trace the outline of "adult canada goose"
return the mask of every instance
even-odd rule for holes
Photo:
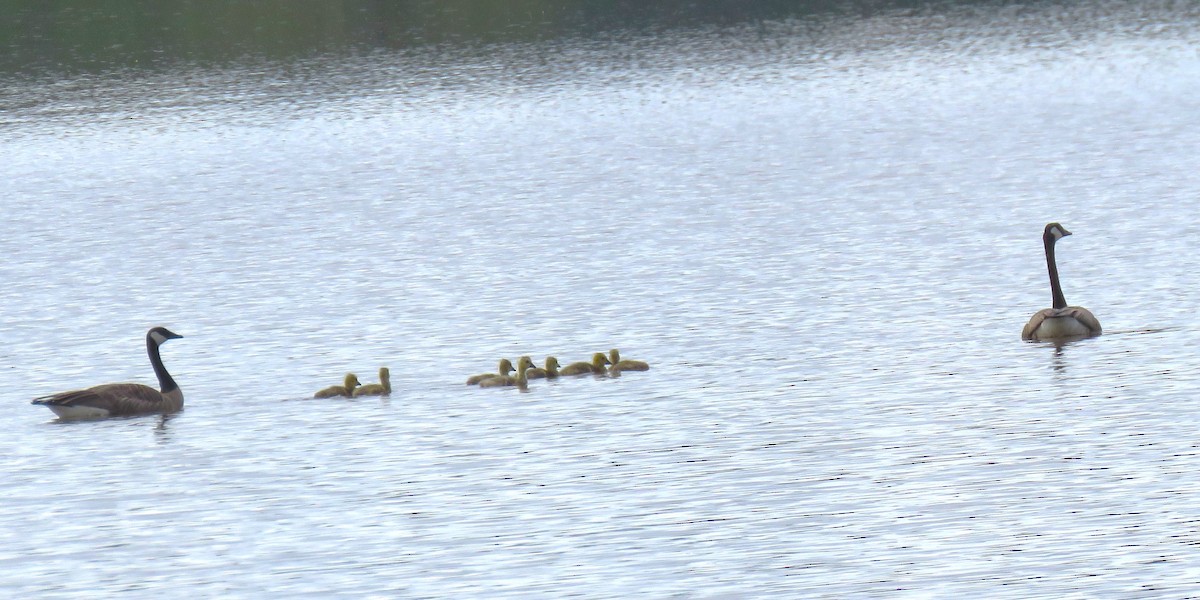
[[[475,375],[468,378],[467,385],[474,385],[478,384],[483,380],[499,376],[508,376],[508,373],[514,371],[512,363],[507,359],[500,359],[498,366],[498,373],[487,373]]]
[[[352,397],[356,388],[361,384],[354,373],[347,373],[344,379],[344,384],[340,386],[331,386],[318,391],[314,394],[314,398],[326,398],[342,396],[347,397]]]
[[[610,373],[619,373],[625,371],[648,371],[650,367],[646,362],[634,360],[622,360],[618,349],[614,348],[609,351],[609,357],[611,365],[608,369]]]
[[[553,356],[547,356],[545,360],[545,368],[532,368],[526,372],[527,379],[536,379],[541,378],[554,379],[559,377],[559,364],[557,358]]]
[[[386,367],[380,367],[379,374],[380,383],[376,384],[367,384],[355,389],[353,393],[353,397],[368,396],[375,396],[390,395],[391,391],[390,378],[390,370]]]
[[[1058,340],[1101,335],[1102,331],[1101,325],[1093,314],[1085,308],[1068,306],[1061,288],[1054,252],[1056,240],[1072,234],[1056,222],[1047,224],[1044,231],[1043,239],[1053,301],[1052,308],[1043,309],[1034,314],[1023,329],[1021,336],[1023,340]]]
[[[609,359],[602,353],[595,353],[591,362],[580,362],[572,363],[563,368],[558,372],[562,375],[601,374],[606,374],[606,365],[610,364]]]
[[[182,409],[184,400],[182,392],[162,363],[159,346],[168,340],[184,337],[161,327],[154,327],[147,332],[146,339],[147,353],[160,385],[160,391],[142,384],[130,383],[104,384],[85,389],[65,392],[37,398],[32,403],[46,406],[60,418],[73,419],[174,412]]]
[[[532,361],[527,357],[523,357],[526,359],[518,361],[517,374],[515,377],[506,375],[493,377],[482,380],[478,385],[482,388],[516,386],[522,390],[527,390],[527,372],[532,366]]]

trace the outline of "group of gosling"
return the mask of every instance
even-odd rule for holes
[[[467,381],[467,385],[478,385],[485,388],[513,386],[526,390],[528,379],[554,379],[560,376],[591,375],[616,375],[628,371],[649,371],[649,364],[642,361],[621,359],[619,349],[610,349],[608,356],[603,353],[595,353],[590,362],[577,362],[561,367],[556,357],[546,356],[544,369],[536,367],[529,356],[520,357],[515,368],[509,359],[500,359],[497,373],[487,373],[471,376]],[[314,394],[314,398],[386,396],[391,394],[390,373],[386,366],[379,369],[380,383],[362,385],[354,373],[347,373],[342,385],[331,386],[320,390]]]
[[[649,366],[646,362],[634,360],[622,360],[618,349],[610,349],[608,356],[597,351],[590,362],[577,362],[561,367],[556,357],[547,355],[543,368],[536,367],[529,356],[519,357],[516,369],[508,358],[500,359],[498,366],[498,373],[487,373],[471,376],[466,383],[486,388],[513,386],[526,390],[529,379],[554,379],[560,376],[595,375],[616,375],[628,371],[649,371]],[[517,375],[509,375],[515,370]]]
[[[161,389],[135,383],[107,384],[49,395],[34,399],[32,403],[45,406],[60,418],[73,419],[175,412],[183,408],[183,393],[162,363],[159,348],[166,341],[183,337],[163,327],[154,327],[146,333],[147,352]],[[1085,308],[1068,305],[1061,288],[1054,252],[1056,241],[1072,234],[1058,223],[1049,223],[1044,227],[1043,240],[1052,296],[1052,307],[1037,311],[1022,330],[1021,338],[1025,340],[1061,342],[1100,335],[1103,329],[1095,316]],[[508,360],[500,360],[499,372],[472,377],[467,383],[486,387],[517,386],[524,387],[529,379],[552,378],[562,375],[602,374],[616,375],[623,371],[648,370],[648,365],[640,361],[622,361],[614,348],[608,357],[598,352],[591,362],[573,363],[559,370],[555,357],[547,357],[545,369],[534,368],[530,359],[523,357],[519,360],[516,377],[509,375],[514,369]],[[388,368],[380,368],[380,383],[361,386],[354,374],[348,374],[343,385],[323,389],[315,397],[386,395],[391,391]]]
[[[379,383],[373,384],[361,385],[355,373],[347,373],[344,379],[343,385],[324,388],[315,393],[314,398],[351,397],[374,396],[386,396],[391,394],[390,373],[388,367],[380,367],[379,372]]]

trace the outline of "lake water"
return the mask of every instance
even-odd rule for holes
[[[9,416],[0,444],[0,595],[16,598],[179,595],[235,597],[1180,597],[1200,592],[1199,354],[1196,197],[1200,197],[1200,10],[1188,3],[1089,1],[1041,5],[971,5],[483,43],[446,44],[46,75],[8,74],[0,114],[0,160],[5,217],[0,223],[0,379]],[[154,382],[142,341],[153,324],[186,336],[163,346],[164,361],[187,396],[187,410],[171,416],[60,423],[31,397],[112,381]],[[522,354],[576,361],[612,347],[653,365],[649,373],[531,383],[529,391],[465,387],[464,378]],[[1093,310],[1106,334],[1059,348],[1018,339],[1030,314],[1051,304],[1040,234],[1050,220],[1075,232],[1057,245],[1066,298]],[[366,382],[389,365],[395,392],[389,399],[311,400],[312,393],[354,370]]]

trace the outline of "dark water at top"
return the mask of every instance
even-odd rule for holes
[[[1184,597],[1197,590],[1197,299],[1195,198],[1199,197],[1200,10],[1186,2],[756,5],[755,13],[667,4],[615,13],[596,4],[504,3],[527,11],[451,3],[7,4],[0,141],[4,215],[0,227],[0,377],[9,428],[0,439],[0,595],[14,598],[124,596],[349,597]],[[153,382],[141,342],[147,327],[161,324],[186,336],[163,347],[164,360],[187,396],[187,410],[172,416],[62,424],[30,397],[113,381]],[[531,384],[529,392],[467,388],[464,377],[525,353],[573,361],[614,346],[653,365],[649,373]],[[1049,220],[1070,228],[1058,257],[1067,299],[1097,314],[1106,335],[1060,348],[1018,340],[1025,319],[1051,302],[1039,233]],[[396,391],[389,399],[314,401],[310,395],[354,370],[365,380],[387,364]]]
[[[390,51],[432,45],[457,47],[496,43],[542,42],[565,38],[622,36],[634,33],[659,33],[678,29],[722,27],[784,19],[824,19],[834,15],[862,17],[900,8],[923,9],[926,3],[871,0],[838,3],[829,0],[740,2],[727,1],[595,2],[584,0],[524,0],[500,3],[477,0],[425,0],[390,2],[374,0],[324,1],[273,0],[245,3],[124,1],[51,3],[5,0],[0,6],[6,17],[0,27],[7,50],[0,65],[7,72],[90,72],[124,68],[148,69],[174,66],[182,62],[208,64],[253,59],[293,60],[334,52]]]

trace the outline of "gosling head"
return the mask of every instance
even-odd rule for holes
[[[605,365],[612,364],[608,358],[602,353],[598,352],[593,355],[592,363],[596,366],[601,366]]]
[[[390,380],[390,370],[386,367],[381,367],[379,370],[379,377],[381,382]]]
[[[1046,225],[1044,232],[1044,239],[1048,241],[1057,241],[1057,240],[1072,234],[1057,222],[1053,222]]]
[[[557,358],[553,356],[546,356],[545,363],[547,370],[557,369],[560,366]]]
[[[609,358],[612,364],[617,364],[620,360],[620,354],[618,348],[612,348],[609,352]]]
[[[535,366],[530,356],[522,356],[518,358],[517,370],[518,370],[531,368]]]
[[[352,390],[356,387],[360,385],[360,383],[355,374],[351,373],[347,373],[344,379],[344,387],[348,390]]]
[[[501,359],[498,367],[499,375],[506,376],[515,370],[511,362],[507,359]]]

